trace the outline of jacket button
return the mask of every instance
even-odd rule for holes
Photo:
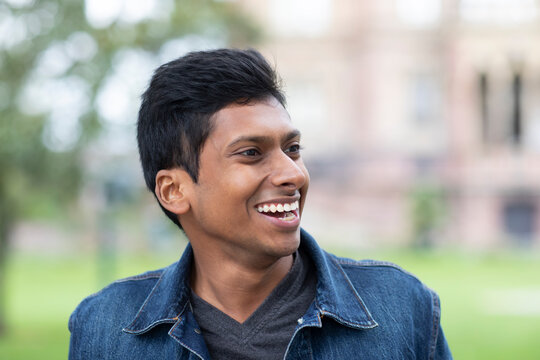
[[[297,321],[299,325],[303,324],[304,320],[303,318],[299,318]]]
[[[201,334],[201,330],[197,328],[193,330],[196,332],[194,333]]]

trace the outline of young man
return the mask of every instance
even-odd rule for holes
[[[370,261],[357,261],[336,257],[321,250],[313,238],[299,226],[309,183],[309,176],[300,156],[300,133],[293,125],[285,108],[285,99],[273,70],[258,52],[223,49],[189,54],[157,69],[143,98],[138,121],[138,144],[146,183],[169,218],[183,230],[189,239],[189,244],[178,262],[164,269],[117,281],[81,303],[70,317],[69,326],[71,333],[69,359],[451,359],[440,324],[440,309],[437,295],[412,276],[392,264]]]

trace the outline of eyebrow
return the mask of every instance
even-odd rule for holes
[[[241,136],[237,138],[227,145],[227,148],[231,148],[238,144],[243,142],[262,143],[270,143],[274,140],[271,136],[261,135],[247,135],[245,136]],[[301,132],[296,129],[289,132],[284,136],[282,141],[284,142],[288,141],[297,137],[301,137]]]

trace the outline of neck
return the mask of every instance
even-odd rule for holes
[[[192,289],[196,294],[207,302],[242,324],[260,305],[286,275],[292,266],[294,256],[290,255],[265,263],[258,262],[256,266],[214,256],[208,256],[209,252],[201,252],[194,249],[194,264],[192,269],[191,284]]]

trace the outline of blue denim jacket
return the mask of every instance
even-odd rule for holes
[[[438,296],[413,276],[393,264],[373,261],[355,261],[334,256],[323,251],[311,236],[302,230],[301,245],[314,262],[318,278],[316,298],[303,317],[299,319],[284,358],[293,359],[452,359],[440,325],[440,309]],[[189,272],[192,260],[192,249],[188,245],[180,261],[164,269],[120,280],[83,300],[70,317],[69,324],[71,338],[69,359],[209,359],[207,348],[189,305]]]

